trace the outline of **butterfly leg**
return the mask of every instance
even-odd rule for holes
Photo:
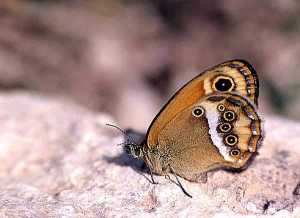
[[[171,167],[169,164],[169,166],[170,172],[175,176],[177,183],[178,186],[180,187],[184,194],[191,198],[193,197],[185,190],[178,177]],[[164,176],[171,181],[174,182],[174,181],[170,179],[169,175]]]
[[[149,170],[151,178],[151,179],[152,184],[158,184],[158,183],[154,181],[154,178],[153,173],[148,163],[148,161],[144,161],[144,162],[147,166]],[[147,158],[147,156],[144,157]]]
[[[154,181],[153,173],[151,169],[149,168],[151,178],[152,184],[158,184],[158,183]]]

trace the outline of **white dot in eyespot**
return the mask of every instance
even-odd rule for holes
[[[196,117],[201,117],[204,113],[205,112],[203,108],[199,106],[197,107],[194,109],[193,108],[192,115]]]
[[[223,104],[219,104],[217,107],[218,110],[222,112],[225,111],[225,106]]]

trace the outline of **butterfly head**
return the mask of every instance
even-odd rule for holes
[[[112,127],[116,129],[122,133],[125,137],[125,141],[118,145],[122,145],[123,146],[123,150],[129,155],[135,157],[133,158],[138,158],[142,159],[144,155],[143,144],[145,143],[138,143],[136,139],[136,138],[140,138],[142,137],[141,134],[137,133],[136,134],[138,135],[133,135],[133,131],[132,133],[131,130],[124,130],[119,127],[115,125],[110,124],[106,124],[107,126]]]
[[[128,141],[124,143],[123,148],[125,152],[129,155],[134,157],[135,158],[143,159],[142,158],[144,157],[143,146],[139,144],[134,144],[136,143]]]

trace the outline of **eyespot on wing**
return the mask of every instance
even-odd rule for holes
[[[223,138],[223,144],[219,144],[219,151],[224,153],[222,153],[224,159],[224,166],[228,166],[236,168],[240,168],[244,166],[252,156],[256,154],[258,149],[262,142],[263,136],[263,124],[261,119],[258,113],[255,105],[248,99],[236,93],[227,92],[229,93],[214,93],[206,97],[202,104],[210,105],[211,111],[215,106],[214,110],[218,112],[220,117],[219,122],[217,127],[218,129],[219,136]],[[232,129],[229,134],[225,131],[220,131],[220,126],[228,124],[232,125]],[[240,151],[240,155],[231,155],[231,149],[237,149]],[[224,111],[219,111],[219,104],[224,105]],[[231,115],[224,119],[224,114],[229,111]]]

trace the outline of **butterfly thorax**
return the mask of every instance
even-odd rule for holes
[[[124,145],[124,151],[129,155],[134,157],[135,158],[143,160],[153,173],[160,174],[160,175],[165,173],[162,173],[166,171],[166,167],[164,167],[164,163],[167,158],[163,158],[165,157],[160,153],[158,149],[150,149],[146,144],[146,142],[142,142],[144,143],[138,144],[129,143]]]
[[[148,146],[145,141],[145,143],[142,145],[144,154],[143,158],[142,158],[147,165],[153,173],[157,174],[162,175],[166,174],[168,170],[168,156],[164,151],[163,153],[159,150],[159,146]]]

